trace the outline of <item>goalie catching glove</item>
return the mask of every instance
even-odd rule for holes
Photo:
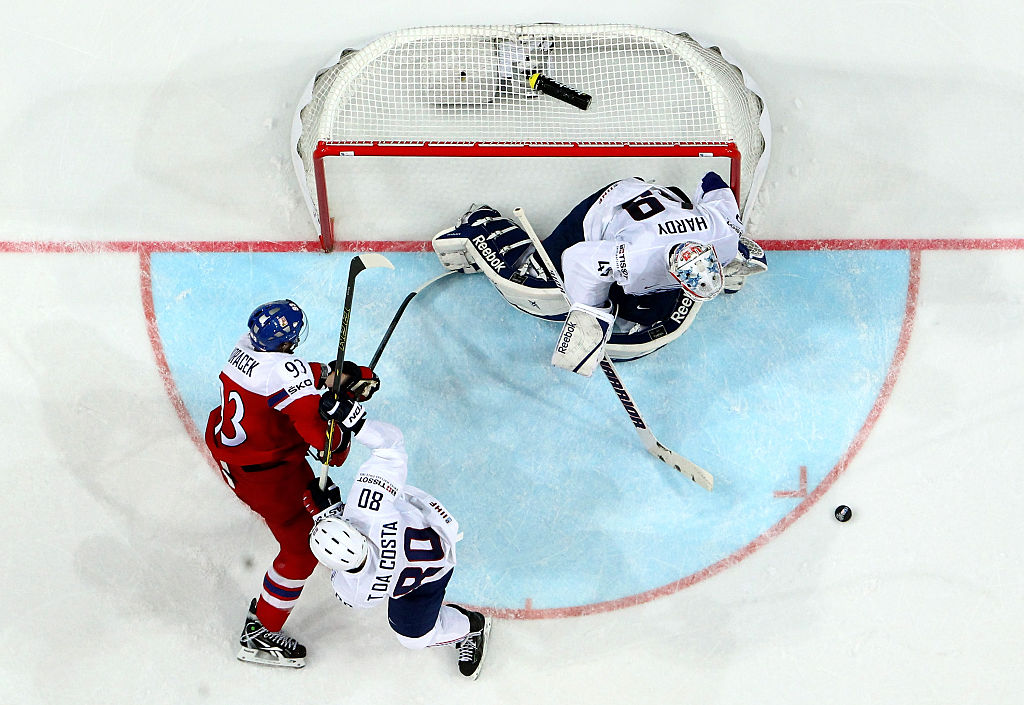
[[[723,270],[724,280],[724,293],[731,294],[738,292],[744,284],[747,277],[767,271],[767,263],[764,251],[757,243],[747,237],[741,236],[738,242],[738,254]]]
[[[570,308],[564,324],[555,350],[552,357],[552,365],[587,377],[591,376],[598,363],[604,356],[604,347],[610,337],[615,319],[615,311],[574,303]]]

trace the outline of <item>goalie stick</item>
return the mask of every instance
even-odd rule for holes
[[[600,362],[600,366],[635,428],[646,449],[653,455],[689,478],[704,489],[712,492],[714,479],[710,473],[684,457],[661,444],[650,430],[624,385],[609,357],[606,353]],[[569,300],[562,281],[554,265],[528,220],[523,209],[516,207],[513,212],[532,242],[542,265],[568,302]]]
[[[448,275],[456,273],[456,270],[451,270],[432,278],[407,295],[398,309],[381,341],[368,366],[373,370],[379,360],[389,340],[405,310],[413,298],[427,287]]]
[[[336,395],[340,394],[341,384],[341,371],[344,361],[344,357],[351,315],[355,281],[356,277],[365,269],[383,267],[394,269],[392,263],[383,255],[375,253],[356,255],[350,262],[336,361],[336,372],[331,391]],[[331,456],[335,429],[337,425],[333,418],[329,423],[326,439],[326,443],[323,455],[323,465],[319,479],[319,485],[321,490],[325,489],[329,462]]]

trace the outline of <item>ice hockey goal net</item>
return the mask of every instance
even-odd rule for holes
[[[615,179],[637,176],[691,190],[703,173],[714,168],[733,186],[745,215],[753,202],[768,159],[770,127],[764,104],[750,78],[715,47],[707,47],[687,35],[634,26],[537,24],[522,26],[456,26],[409,29],[388,34],[361,49],[343,51],[311,81],[296,113],[293,129],[294,163],[324,250],[332,249],[336,240],[424,240],[453,223],[471,202],[487,203],[505,212],[523,205],[543,237],[581,199]],[[591,97],[585,110],[539,91],[530,78],[539,75]]]

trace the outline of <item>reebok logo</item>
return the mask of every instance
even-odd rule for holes
[[[486,235],[481,234],[471,240],[478,252],[497,274],[507,267],[499,256],[486,242]]]
[[[675,311],[671,314],[670,319],[678,324],[683,322],[694,305],[694,301],[688,297],[684,297]]]
[[[571,322],[567,323],[563,332],[562,337],[556,350],[558,353],[565,354],[569,347],[576,324]]]

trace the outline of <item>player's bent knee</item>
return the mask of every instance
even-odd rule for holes
[[[496,276],[492,276],[485,270],[491,282],[505,300],[511,305],[519,310],[534,316],[548,320],[562,321],[570,308],[564,296],[557,288],[532,286],[527,283],[520,283]]]
[[[395,632],[395,635],[399,643],[404,647],[411,650],[420,650],[432,645],[434,641],[434,633],[437,628],[432,628],[427,634],[417,637],[411,637]]]
[[[605,346],[605,351],[612,360],[618,362],[635,360],[655,352],[681,336],[691,325],[702,303],[682,294],[673,312],[665,319],[650,325],[630,325],[628,321],[620,319],[616,321],[615,329]]]

